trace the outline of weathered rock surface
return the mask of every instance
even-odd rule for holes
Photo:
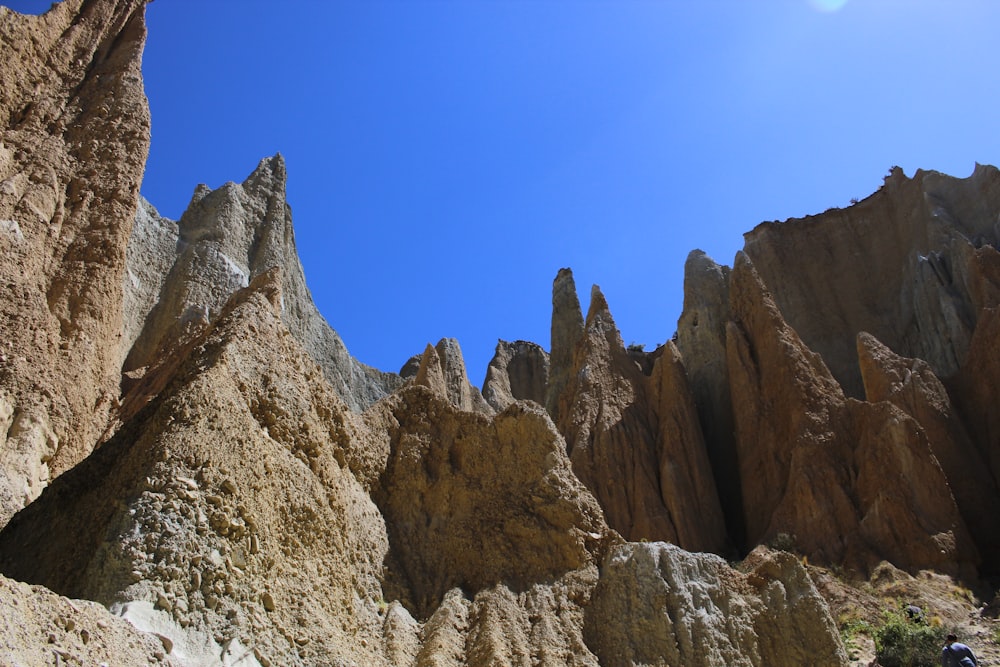
[[[1000,170],[978,165],[970,178],[959,179],[931,171],[918,171],[911,180],[894,167],[880,190],[853,206],[783,223],[763,223],[746,235],[745,253],[750,257],[782,313],[808,347],[819,353],[849,396],[864,396],[853,336],[865,330],[902,356],[924,359],[939,378],[951,376],[963,365],[979,309],[1000,303],[996,274],[984,275],[983,258],[977,256],[985,245],[990,256],[998,244],[997,213],[1000,209]]]
[[[553,357],[552,375],[566,378],[560,394],[549,404],[557,406],[557,425],[566,440],[575,473],[594,494],[604,510],[610,525],[629,540],[649,539],[670,541],[692,549],[713,551],[725,549],[725,527],[698,420],[677,351],[673,346],[655,362],[653,376],[647,377],[626,350],[603,295],[595,285],[581,340],[574,347],[571,368],[557,368]],[[565,290],[573,284],[570,272],[562,270],[554,288],[554,302],[569,301],[572,316],[572,301]],[[553,331],[564,329],[558,309],[553,313]],[[684,512],[692,503],[700,509],[697,518]]]
[[[0,528],[0,571],[33,586],[0,577],[0,661],[281,665],[842,665],[847,660],[829,612],[799,560],[871,572],[935,570],[970,584],[1000,563],[1000,459],[995,398],[1000,387],[999,171],[980,166],[969,180],[893,170],[880,191],[849,209],[756,228],[730,270],[697,251],[687,261],[684,308],[676,338],[649,352],[625,347],[603,295],[595,286],[585,319],[570,269],[560,270],[553,284],[552,355],[530,342],[499,343],[481,394],[470,384],[458,342],[446,337],[409,361],[397,377],[353,361],[312,302],[296,253],[282,158],[266,158],[243,183],[199,188],[180,222],[168,221],[137,196],[150,125],[138,73],[144,22],[137,0],[69,0],[42,17],[20,17],[0,7],[0,84],[0,285]],[[735,570],[716,555],[681,550],[751,554]],[[755,547],[763,541],[794,547],[797,556]]]
[[[376,407],[389,411],[390,458],[375,498],[386,518],[393,550],[401,565],[401,599],[410,599],[422,617],[427,617],[452,587],[475,592],[503,581],[521,590],[591,563],[588,547],[604,539],[607,531],[599,506],[572,473],[564,442],[541,407],[519,402],[493,418],[457,409],[420,385],[402,391]]]
[[[526,341],[511,342],[499,340],[492,360],[489,365],[483,385],[482,395],[489,405],[500,412],[514,402],[520,400],[530,400],[544,406],[549,383],[549,354],[537,344]]]
[[[452,405],[461,410],[478,412],[484,414],[493,414],[494,410],[484,399],[478,389],[470,384],[465,367],[463,355],[456,339],[446,338],[440,340],[434,348],[429,343],[420,359],[414,382],[416,384],[427,387],[445,399]]]
[[[57,595],[40,586],[31,586],[0,576],[0,621],[4,629],[0,641],[0,665],[109,664],[139,667],[154,664],[173,665],[177,663],[166,654],[164,642],[154,634],[141,632],[97,603],[83,600],[72,600]]]
[[[702,252],[695,250],[690,253],[685,264],[684,301],[676,332],[676,345],[681,355],[702,429],[709,459],[720,495],[720,501],[728,531],[734,544],[744,544],[746,540],[740,474],[736,450],[728,367],[726,361],[726,324],[732,319],[729,310],[729,267],[718,264]]]
[[[212,321],[231,294],[271,267],[281,267],[285,288],[281,314],[290,331],[320,366],[340,396],[352,409],[361,410],[402,384],[397,376],[367,367],[351,357],[340,338],[318,311],[307,287],[295,245],[291,214],[285,198],[286,168],[281,155],[262,160],[253,173],[241,184],[231,182],[214,191],[200,184],[177,226],[171,243],[172,223],[161,218],[147,205],[141,206],[129,246],[129,269],[125,282],[126,299],[134,318],[126,323],[126,337],[141,326],[123,367],[126,372],[148,366],[163,345],[179,337],[184,327],[193,320]]]
[[[605,560],[591,603],[586,609],[585,636],[590,647],[606,667],[638,665],[744,666],[845,665],[847,658],[832,618],[803,567],[790,553],[755,552],[747,562],[745,573],[731,569],[722,558],[704,554],[690,554],[670,544],[625,544],[614,549]]]
[[[786,324],[747,255],[737,256],[730,283],[732,321],[727,326],[727,350],[748,540],[754,545],[785,535],[793,538],[798,550],[821,563],[845,563],[865,571],[884,559],[910,569],[935,568],[968,574],[978,560],[944,475],[918,422],[888,402],[868,403],[846,398],[820,356],[807,348],[792,328]]]
[[[380,576],[389,545],[383,518],[359,479],[374,479],[383,459],[376,441],[369,442],[352,412],[333,394],[317,365],[301,349],[282,322],[279,273],[262,273],[248,288],[237,293],[177,371],[176,376],[152,402],[84,462],[55,481],[38,500],[12,520],[0,535],[0,564],[8,576],[113,606],[136,624],[153,626],[181,649],[201,646],[218,660],[233,640],[271,661],[309,665],[345,659],[376,664],[384,625],[376,602],[382,598]]]
[[[141,55],[145,36],[144,1],[134,0],[124,2],[75,0],[58,5],[41,17],[22,16],[0,6],[0,89],[0,277],[0,396],[11,410],[14,428],[0,444],[0,525],[39,493],[49,479],[80,461],[93,447],[118,397],[122,295],[126,244],[133,219],[149,141],[149,115],[141,77]]]
[[[943,385],[926,362],[918,359],[906,359],[895,354],[869,334],[863,333],[858,336],[858,354],[868,402],[888,401],[913,417],[924,431],[933,454],[942,467],[962,517],[984,560],[995,563],[1000,556],[1000,497],[988,464],[975,446],[958,416]]]

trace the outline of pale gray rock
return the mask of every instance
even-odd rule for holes
[[[513,342],[498,340],[494,356],[489,365],[483,385],[483,397],[496,411],[501,411],[516,400],[531,400],[541,405],[545,404],[549,375],[549,355],[536,343],[521,340]]]
[[[586,612],[584,634],[588,645],[606,667],[641,665],[683,665],[691,667],[790,667],[800,665],[847,665],[847,657],[829,611],[803,568],[791,554],[758,552],[750,561],[759,561],[747,575],[733,569],[722,559],[711,554],[690,553],[665,543],[629,543],[614,548],[602,564],[601,575]]]
[[[924,359],[939,378],[956,374],[966,356],[979,308],[998,304],[1000,287],[983,277],[984,267],[976,263],[976,247],[998,244],[995,229],[1000,209],[1000,170],[978,164],[972,176],[962,179],[919,169],[911,179],[894,167],[880,190],[853,206],[782,223],[765,222],[746,234],[744,252],[749,256],[782,313],[810,349],[817,351],[850,397],[864,396],[854,337],[865,330],[902,356]]]
[[[135,338],[122,369],[127,372],[147,366],[164,345],[177,341],[191,321],[212,322],[230,295],[261,273],[275,266],[282,270],[284,290],[281,315],[292,334],[320,366],[340,397],[355,411],[367,407],[403,383],[398,376],[373,369],[352,358],[337,333],[327,323],[312,300],[296,250],[290,209],[285,198],[286,168],[281,154],[263,160],[242,184],[230,182],[213,191],[203,184],[197,187],[191,202],[177,225],[176,242],[172,244],[173,224],[157,215],[149,206],[140,207],[128,252],[133,261],[126,276],[126,304],[130,316],[124,324],[125,336]],[[159,286],[155,299],[150,295]]]
[[[176,258],[179,230],[177,223],[160,215],[151,203],[141,196],[126,251],[126,272],[123,287],[123,354],[127,354],[140,336],[146,317],[154,308]]]

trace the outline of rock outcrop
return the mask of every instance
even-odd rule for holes
[[[628,544],[615,548],[608,556],[586,612],[585,637],[602,664],[608,667],[655,664],[706,667],[722,665],[738,667],[812,665],[846,665],[847,657],[825,604],[802,566],[789,553],[757,551],[748,559],[746,573],[733,571],[723,559],[702,554],[692,554],[667,544]]]
[[[282,321],[280,275],[276,270],[261,275],[235,295],[195,346],[167,387],[117,434],[80,465],[56,480],[43,496],[10,522],[0,537],[0,564],[7,575],[74,597],[92,599],[116,609],[139,626],[153,625],[179,647],[207,646],[217,660],[234,639],[266,660],[281,662],[291,655],[309,665],[344,658],[375,665],[383,624],[376,601],[382,599],[380,573],[389,545],[383,518],[359,479],[374,479],[381,460],[377,441],[369,444],[351,412],[328,387],[318,366],[303,352]],[[358,644],[358,637],[367,637],[371,651]]]
[[[964,362],[980,308],[998,305],[1000,283],[988,273],[996,260],[983,262],[982,254],[993,256],[998,242],[997,213],[1000,208],[1000,170],[979,165],[968,179],[957,179],[936,172],[920,171],[908,179],[897,166],[890,171],[881,190],[850,207],[783,223],[763,223],[746,235],[745,253],[750,257],[782,313],[809,348],[820,354],[849,397],[864,396],[853,336],[865,330],[902,356],[924,359],[939,378],[954,375]]]
[[[2,61],[0,65],[0,133],[0,282],[3,294],[0,305],[0,413],[10,412],[10,426],[0,444],[0,524],[37,495],[49,479],[80,461],[95,444],[118,397],[122,295],[126,244],[136,210],[138,193],[149,143],[149,114],[140,69],[145,34],[144,1],[121,2],[76,0],[58,5],[41,17],[22,16],[0,7]]]
[[[296,252],[282,157],[266,158],[243,183],[198,189],[180,221],[167,220],[138,196],[150,125],[138,69],[145,30],[139,0],[67,0],[39,18],[0,10],[3,98],[0,102],[0,546],[0,662],[208,665],[750,665],[847,664],[837,628],[804,563],[835,566],[855,576],[908,570],[970,586],[1000,564],[1000,422],[993,404],[1000,385],[1000,237],[1000,171],[980,166],[969,179],[893,170],[880,191],[846,210],[756,227],[730,269],[695,251],[686,264],[684,308],[675,337],[650,352],[624,344],[603,294],[595,285],[585,318],[569,268],[554,280],[550,354],[530,341],[499,342],[481,393],[470,383],[458,341],[446,337],[409,361],[397,376],[354,361],[313,304]]]
[[[489,405],[497,411],[501,411],[517,400],[529,400],[545,406],[549,382],[549,355],[540,345],[526,341],[511,342],[500,340],[497,344],[494,356],[489,365],[483,385],[482,395]]]
[[[794,538],[798,550],[819,562],[847,564],[865,571],[884,559],[906,568],[940,568],[967,573],[978,560],[944,475],[920,426],[901,410],[888,403],[868,403],[846,398],[819,354],[809,350],[783,318],[748,257],[739,254],[730,281],[730,307],[733,319],[727,326],[727,355],[748,541],[754,544],[770,541],[782,534]]]
[[[436,346],[427,345],[424,352],[420,357],[413,383],[429,388],[460,410],[479,412],[485,414],[493,414],[494,410],[484,399],[478,389],[470,384],[466,370],[463,356],[457,340],[450,338],[440,339]]]
[[[142,667],[152,664],[179,665],[167,653],[173,648],[169,638],[137,630],[133,625],[109,612],[104,606],[90,601],[74,600],[59,596],[39,586],[31,586],[0,576],[0,622],[5,630],[0,641],[0,664],[11,665],[86,664],[112,664],[127,667]]]
[[[126,322],[126,340],[131,346],[123,368],[128,373],[148,366],[163,346],[179,338],[191,321],[208,323],[216,316],[232,293],[248,284],[256,276],[273,267],[281,267],[285,287],[282,317],[291,332],[320,366],[340,396],[353,410],[363,409],[402,384],[397,376],[367,367],[350,356],[339,336],[319,313],[307,287],[295,244],[290,208],[285,200],[286,169],[282,156],[264,159],[242,184],[230,182],[215,190],[200,184],[178,224],[162,218],[145,202],[140,208],[129,244],[129,263],[125,287],[126,299],[132,319]]]

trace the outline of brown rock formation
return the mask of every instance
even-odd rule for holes
[[[420,363],[414,380],[415,384],[427,387],[460,410],[477,412],[489,415],[495,411],[483,398],[478,389],[471,385],[468,379],[460,346],[456,339],[446,338],[440,340],[435,348],[428,344],[420,359]]]
[[[988,465],[968,435],[952,404],[944,387],[924,360],[900,358],[868,333],[858,335],[858,354],[868,402],[888,401],[913,417],[924,431],[933,454],[942,467],[959,510],[984,560],[996,563],[1000,557],[1000,498]]]
[[[729,311],[729,267],[720,265],[698,250],[690,252],[685,264],[684,295],[683,310],[678,322],[676,345],[682,357],[704,436],[708,456],[720,494],[720,502],[729,534],[734,544],[744,544],[745,533],[740,474],[736,449],[728,367],[726,361],[726,325],[731,319]]]
[[[195,646],[201,638],[251,636],[258,653],[275,658],[288,655],[309,663],[326,662],[339,655],[370,664],[375,657],[356,643],[358,633],[374,646],[383,639],[376,601],[381,599],[380,575],[388,544],[383,520],[359,479],[372,479],[384,460],[376,440],[369,440],[323,379],[322,372],[302,350],[279,318],[282,298],[278,273],[269,271],[235,295],[160,395],[94,454],[59,480],[7,526],[0,539],[4,573],[68,594],[109,604],[139,626],[154,625],[178,646]],[[217,660],[226,646],[212,648]]]
[[[1000,393],[1000,355],[997,350],[996,342],[1000,337],[1000,308],[984,308],[980,313],[979,321],[970,343],[970,352],[962,371],[953,379],[954,395],[958,410],[963,416],[980,455],[987,464],[995,484],[1000,478],[1000,447],[996,447],[1000,439],[1000,413],[996,406],[996,398]]]
[[[561,393],[553,404],[558,406],[558,426],[567,442],[575,474],[591,489],[607,515],[609,524],[629,540],[648,539],[667,540],[692,549],[723,550],[725,542],[725,529],[697,418],[677,352],[672,345],[655,364],[653,376],[647,378],[628,354],[601,292],[595,285],[582,339],[576,344],[570,370],[557,368],[553,360],[552,375],[567,378]],[[570,272],[563,270],[557,280],[554,301],[567,299],[563,285],[572,285]],[[686,507],[699,506],[699,517],[685,516]],[[553,311],[554,332],[561,314]]]
[[[402,391],[377,407],[389,411],[390,457],[380,488],[375,497],[388,522],[393,549],[399,559],[405,588],[403,600],[411,597],[421,616],[428,617],[449,589],[458,586],[474,592],[504,581],[520,589],[582,567],[591,561],[586,545],[596,544],[607,530],[598,506],[570,470],[564,442],[540,407],[517,403],[492,419],[454,408],[436,394],[418,385]]]
[[[145,32],[143,1],[122,2],[73,0],[56,6],[41,17],[21,16],[1,7],[0,60],[0,132],[0,286],[0,347],[4,348],[0,371],[0,412],[10,412],[15,428],[0,445],[0,525],[38,493],[50,477],[59,474],[81,460],[93,447],[118,396],[122,287],[126,243],[133,220],[149,141],[149,117],[140,68]]]
[[[113,664],[125,667],[141,667],[152,664],[177,665],[167,654],[168,638],[159,639],[155,634],[142,632],[97,603],[61,597],[39,586],[30,586],[0,576],[0,621],[4,629],[4,638],[0,643],[0,664],[10,665],[87,664]]]
[[[564,396],[563,388],[569,380],[569,375],[572,371],[576,345],[582,340],[584,332],[584,321],[571,269],[563,268],[558,273],[553,283],[550,365],[550,375],[546,398],[546,407],[556,425],[561,423],[563,413],[571,407],[559,402]]]
[[[978,560],[945,478],[919,425],[901,410],[884,402],[872,404],[846,399],[819,355],[809,350],[784,320],[746,255],[738,255],[730,282],[731,308],[734,319],[727,328],[728,359],[748,540],[756,545],[784,534],[794,538],[798,550],[819,562],[846,563],[865,570],[884,558],[905,568],[934,567],[969,573],[969,566]]]
[[[485,400],[497,411],[501,411],[516,400],[530,400],[544,406],[549,383],[549,356],[538,344],[525,341],[508,342],[501,340],[497,344],[495,354],[488,367],[482,393]]]

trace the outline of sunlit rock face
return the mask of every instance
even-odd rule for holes
[[[145,37],[144,2],[85,2],[79,0],[60,4],[41,17],[23,16],[1,7],[0,118],[0,305],[0,408],[0,425],[7,424],[0,435],[0,524],[37,496],[49,480],[79,462],[95,445],[118,398],[125,249],[137,207],[138,193],[148,149],[150,120],[141,77],[141,56]]]
[[[352,358],[313,304],[296,252],[282,157],[266,157],[243,182],[198,188],[180,221],[167,220],[137,195],[150,131],[139,66],[144,35],[143,4],[129,0],[76,0],[31,18],[0,8],[2,142],[0,146],[0,589],[0,662],[37,663],[316,665],[840,665],[849,662],[828,605],[830,572],[971,583],[995,571],[998,557],[998,389],[1000,174],[982,166],[967,180],[919,171],[911,180],[895,169],[877,193],[847,209],[755,228],[730,268],[695,250],[685,268],[685,300],[676,335],[651,351],[625,345],[604,295],[596,285],[582,310],[571,269],[559,270],[553,283],[550,351],[531,341],[499,342],[481,391],[470,383],[458,340],[444,337],[410,360],[399,375],[372,370]]]
[[[307,285],[295,244],[290,207],[286,201],[286,169],[283,157],[277,155],[263,160],[241,184],[230,182],[215,190],[199,185],[187,209],[177,223],[161,218],[149,204],[141,206],[129,245],[129,263],[125,291],[131,317],[126,323],[130,347],[123,369],[136,375],[149,365],[163,347],[184,336],[186,330],[206,324],[219,313],[229,296],[271,267],[281,267],[285,288],[280,312],[289,329],[320,366],[343,400],[356,411],[368,406],[402,383],[399,377],[367,367],[350,356],[340,338],[317,310]]]

